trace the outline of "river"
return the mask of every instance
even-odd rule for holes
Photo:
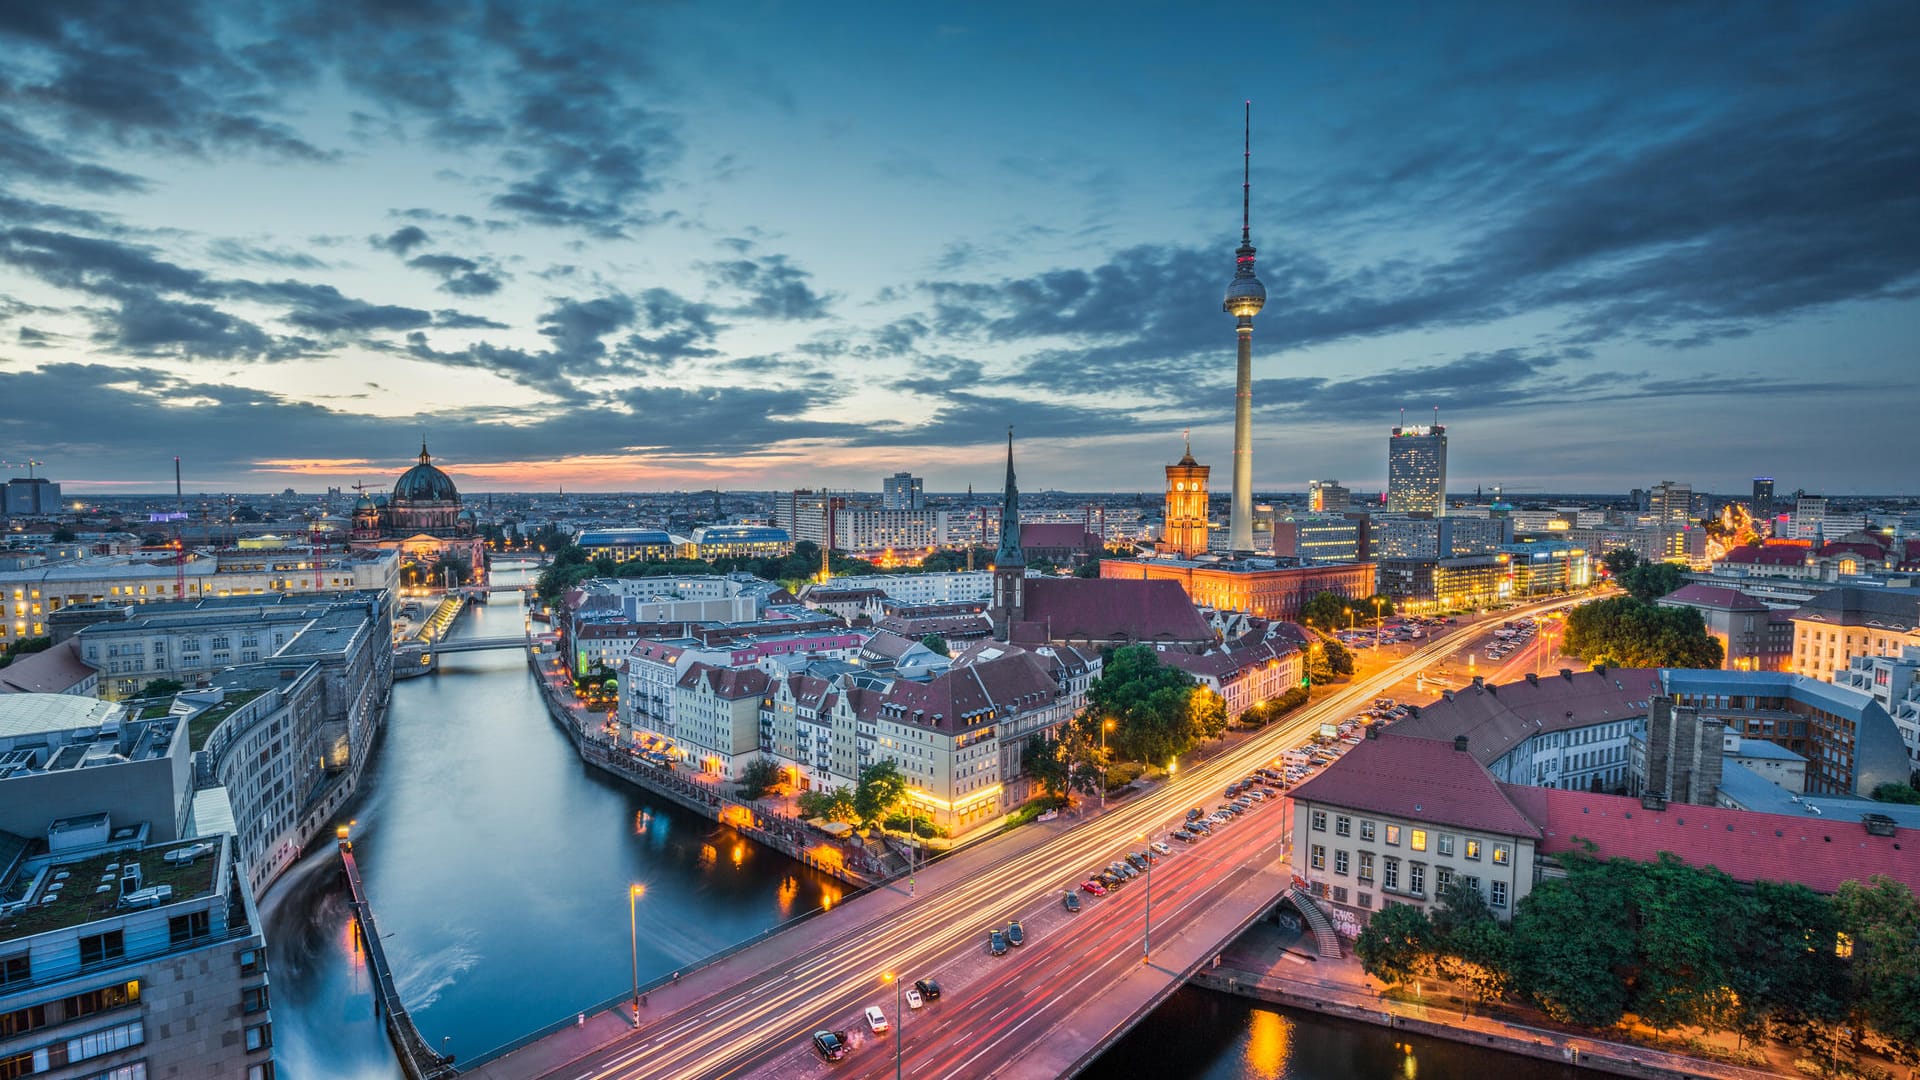
[[[427,1041],[467,1059],[620,993],[632,981],[626,903],[631,882],[647,887],[637,909],[640,979],[657,978],[844,894],[843,884],[585,766],[544,712],[523,653],[507,650],[447,655],[438,673],[395,684],[386,733],[349,814],[361,869],[402,994]],[[1094,1077],[1243,1078],[1448,1077],[1497,1069],[1509,1080],[1562,1076],[1557,1068],[1441,1042],[1407,1043],[1394,1032],[1277,1010],[1191,987],[1176,995],[1088,1073]],[[390,1080],[400,1074],[372,1008],[366,968],[352,946],[345,891],[329,841],[279,879],[263,903],[272,972],[276,1057],[284,1080]],[[454,637],[520,633],[523,617],[516,595],[503,595],[461,617]],[[524,579],[503,571],[500,584]]]

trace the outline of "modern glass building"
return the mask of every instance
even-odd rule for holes
[[[1391,513],[1430,513],[1437,517],[1445,514],[1447,440],[1445,425],[1403,426],[1394,428],[1389,443],[1387,510]]]

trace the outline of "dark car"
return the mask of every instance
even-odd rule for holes
[[[1206,812],[1201,807],[1192,807],[1186,813],[1186,821],[1191,822],[1196,821],[1206,816]]]
[[[1137,870],[1144,870],[1147,865],[1146,859],[1138,852],[1130,852],[1125,857],[1127,863]]]
[[[1171,833],[1171,836],[1176,840],[1187,843],[1192,843],[1197,838],[1198,834],[1189,830],[1188,828],[1183,827]]]
[[[850,1050],[850,1045],[844,1033],[822,1030],[813,1033],[811,1040],[813,1048],[825,1061],[834,1062],[841,1060]]]
[[[1024,931],[1020,920],[1010,920],[1006,932],[1006,937],[1011,945],[1018,947],[1024,945]]]
[[[1004,955],[1008,949],[1007,943],[1001,932],[997,929],[989,930],[989,948],[992,955],[997,956]]]
[[[1100,872],[1099,879],[1110,891],[1119,889],[1126,884],[1126,878],[1109,870]]]
[[[1078,891],[1070,890],[1063,894],[1063,906],[1069,913],[1078,913],[1082,907]]]
[[[924,999],[930,1002],[938,999],[941,995],[941,988],[936,979],[928,978],[917,980],[913,986],[921,993]]]

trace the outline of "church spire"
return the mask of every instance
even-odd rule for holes
[[[418,461],[423,465],[431,463],[431,458],[429,453],[425,436],[424,435]]]
[[[1009,425],[1008,437],[1007,461],[1000,526],[1000,540],[996,555],[996,566],[1024,566],[1026,560],[1020,543],[1019,498],[1013,459],[1013,430]]]

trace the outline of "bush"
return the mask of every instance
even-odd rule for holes
[[[1127,786],[1144,774],[1146,766],[1136,762],[1120,762],[1113,765],[1107,770],[1106,789],[1111,792]]]
[[[937,825],[924,816],[916,815],[910,820],[906,814],[894,814],[886,819],[883,824],[887,830],[899,833],[909,833],[911,825],[911,833],[923,839],[945,838],[950,835],[949,830]]]

